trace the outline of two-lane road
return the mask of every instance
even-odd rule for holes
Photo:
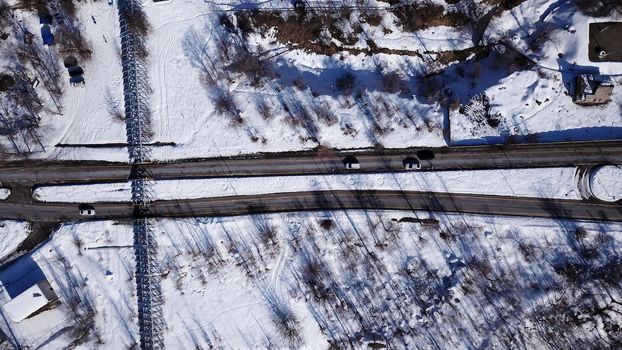
[[[247,196],[205,198],[173,201],[157,201],[153,203],[147,216],[158,217],[191,217],[241,215],[245,214],[314,210],[362,209],[418,210],[442,212],[459,212],[492,215],[501,215],[609,221],[622,221],[622,206],[618,204],[596,203],[574,200],[562,200],[484,195],[389,191],[320,191],[310,192],[281,193]],[[0,202],[0,210],[3,218],[37,221],[64,221],[90,219],[79,215],[78,204],[46,203],[13,204]],[[128,203],[94,203],[97,214],[92,219],[126,219],[132,217],[133,209]]]
[[[375,172],[404,171],[403,160],[409,156],[415,156],[419,148],[380,150],[317,152],[305,152],[233,157],[146,164],[145,166],[155,179],[195,178],[237,176],[306,175],[354,172]],[[433,149],[435,158],[431,160],[422,160],[423,170],[455,170],[568,166],[606,164],[622,164],[622,141],[601,141],[597,142],[584,142],[533,144],[502,146],[477,146],[442,148]],[[41,163],[32,161],[12,164],[0,164],[0,182],[10,182],[28,184],[40,184],[115,181],[124,180],[132,175],[132,169],[129,165],[121,163],[91,162]],[[346,155],[355,155],[360,163],[360,170],[346,170],[342,160]]]

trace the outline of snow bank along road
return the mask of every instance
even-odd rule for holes
[[[432,192],[378,191],[312,191],[303,192],[278,193],[259,195],[218,197],[168,201],[157,201],[152,204],[149,215],[155,217],[177,217],[222,216],[262,213],[313,210],[368,209],[421,210],[453,212],[476,213],[490,215],[503,215],[607,221],[622,221],[622,206],[614,203],[595,203],[586,201],[466,194],[436,193]],[[82,219],[75,204],[55,203],[30,203],[16,204],[0,202],[0,212],[4,218],[39,221],[64,221]],[[95,205],[96,215],[91,219],[124,219],[132,217],[133,209],[129,203],[100,203]]]
[[[400,171],[404,169],[403,162],[404,158],[415,155],[422,149],[407,149],[370,150],[360,151],[330,151],[322,154],[310,152],[262,155],[216,159],[194,160],[170,163],[154,163],[146,166],[155,179],[171,179],[232,176],[307,175],[352,172],[377,172]],[[573,166],[577,165],[622,164],[622,141],[598,141],[596,142],[580,142],[490,146],[445,147],[433,149],[434,159],[421,161],[423,170],[454,170]],[[132,169],[128,164],[99,162],[67,163],[16,163],[0,165],[0,182],[15,182],[32,184],[69,183],[95,181],[112,181],[125,180],[131,177]],[[346,170],[343,163],[343,157],[354,154],[360,163],[361,170]]]

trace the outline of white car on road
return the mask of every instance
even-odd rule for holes
[[[94,216],[95,214],[95,210],[93,206],[89,205],[80,205],[79,208],[79,212],[81,216]]]

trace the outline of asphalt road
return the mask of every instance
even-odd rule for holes
[[[185,161],[170,163],[155,163],[146,165],[154,179],[193,178],[233,176],[304,175],[355,172],[373,172],[404,171],[403,162],[405,157],[416,155],[418,149],[392,149],[390,150],[324,152],[321,156],[318,152],[307,152],[239,157]],[[597,142],[586,142],[531,144],[504,146],[479,146],[442,148],[434,149],[435,159],[422,161],[423,170],[453,170],[566,166],[608,164],[622,164],[622,141],[601,141]],[[114,181],[124,180],[132,175],[132,169],[129,165],[121,163],[91,162],[40,163],[31,161],[26,163],[0,164],[0,182],[10,182],[28,184],[42,184]],[[355,155],[360,163],[360,170],[346,170],[342,160],[345,155]]]
[[[560,200],[482,195],[389,191],[320,191],[310,192],[281,193],[251,196],[223,197],[173,201],[157,201],[151,207],[148,216],[159,217],[184,217],[240,215],[245,214],[313,210],[344,209],[375,209],[420,210],[473,213],[492,215],[501,215],[609,221],[622,221],[622,206],[618,204],[595,203],[575,200]],[[79,215],[77,204],[48,203],[33,203],[17,204],[0,202],[0,211],[2,218],[38,221],[66,221],[86,219],[124,219],[132,217],[133,209],[128,203],[104,203],[94,204],[97,214],[93,217],[86,218]]]

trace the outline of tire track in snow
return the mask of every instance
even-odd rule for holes
[[[159,97],[158,106],[159,118],[156,118],[159,122],[158,138],[162,141],[166,141],[166,139],[170,138],[170,122],[168,110],[168,96],[166,84],[166,72],[169,54],[171,50],[171,47],[175,41],[170,31],[164,30],[157,35],[159,46],[164,46],[164,49],[158,50],[159,54],[157,58],[156,65],[157,76],[158,81]]]
[[[271,282],[272,285],[274,289],[277,289],[280,279],[279,277],[283,274],[282,273],[284,267],[285,259],[287,255],[289,250],[287,246],[285,246],[282,250],[282,251],[279,255],[276,267],[272,273],[270,278]]]

